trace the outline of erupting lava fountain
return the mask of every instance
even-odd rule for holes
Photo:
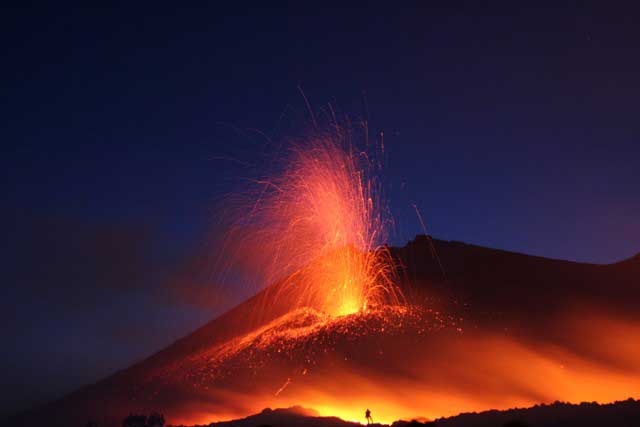
[[[377,423],[422,416],[432,418],[470,411],[526,406],[557,400],[607,402],[636,395],[640,387],[640,315],[636,306],[639,296],[640,256],[612,265],[591,265],[552,260],[452,242],[438,241],[438,254],[448,273],[444,277],[430,239],[423,235],[399,249],[383,245],[392,225],[379,178],[380,163],[372,153],[355,149],[353,130],[337,127],[329,133],[314,133],[310,139],[290,145],[276,174],[255,181],[258,188],[241,206],[220,246],[217,268],[235,281],[231,285],[240,287],[247,276],[257,289],[254,295],[187,336],[141,362],[22,418],[14,425],[78,425],[96,417],[106,426],[118,426],[126,414],[161,410],[172,425],[190,425],[246,416],[268,407],[306,406],[322,414],[363,421],[364,408],[371,408]]]
[[[341,128],[332,133],[318,134],[300,144],[292,144],[281,173],[273,178],[257,180],[260,189],[247,214],[241,216],[228,233],[228,243],[240,246],[234,251],[243,257],[255,255],[261,260],[261,282],[265,287],[279,282],[277,291],[271,297],[288,303],[291,308],[312,307],[332,316],[338,316],[364,311],[373,306],[400,304],[404,299],[396,282],[397,270],[385,242],[391,222],[388,210],[382,199],[382,187],[377,174],[381,165],[366,152],[357,150],[351,142],[352,132]]]

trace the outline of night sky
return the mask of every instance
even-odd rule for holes
[[[619,261],[640,251],[640,78],[640,33],[638,10],[612,8],[608,3],[568,2],[566,7],[480,6],[403,8],[379,7],[329,9],[325,7],[285,8],[184,8],[154,3],[105,8],[46,6],[2,10],[2,29],[2,144],[3,222],[1,315],[3,334],[0,413],[19,409],[63,394],[143,358],[199,326],[235,302],[217,300],[204,279],[192,284],[193,273],[207,258],[219,204],[252,171],[260,169],[269,145],[253,128],[275,141],[286,139],[290,124],[309,120],[298,85],[316,109],[331,104],[353,116],[368,117],[372,133],[385,132],[385,179],[397,228],[391,244],[403,244],[421,230],[410,204],[416,203],[436,237],[555,258],[602,263]]]

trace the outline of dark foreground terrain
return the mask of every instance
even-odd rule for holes
[[[537,405],[533,407],[500,411],[493,410],[477,413],[467,413],[447,418],[424,422],[412,421],[396,421],[390,427],[436,426],[443,427],[569,427],[640,426],[640,401],[629,399],[609,404],[583,403],[577,405],[559,402],[547,405]],[[225,422],[212,423],[207,427],[255,427],[259,426],[288,427],[353,427],[361,425],[334,417],[321,417],[313,410],[300,407],[293,407],[286,409],[265,409],[261,413],[244,418]],[[383,424],[372,424],[372,426],[387,426]]]
[[[445,427],[485,427],[494,426],[517,427],[549,427],[553,426],[574,427],[599,427],[608,426],[615,427],[640,425],[640,401],[630,399],[609,404],[589,403],[585,402],[577,405],[559,402],[548,405],[537,405],[533,407],[524,409],[512,409],[504,411],[498,411],[494,410],[477,413],[466,413],[453,417],[437,420],[434,425]]]

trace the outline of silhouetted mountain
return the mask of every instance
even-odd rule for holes
[[[401,286],[413,308],[371,308],[367,313],[331,319],[310,308],[290,312],[287,304],[272,298],[278,291],[277,283],[149,358],[95,384],[86,386],[60,400],[12,418],[11,425],[85,425],[88,420],[96,420],[100,426],[119,425],[126,415],[160,410],[170,423],[194,424],[252,413],[266,406],[319,405],[325,414],[362,414],[366,404],[383,408],[373,413],[438,416],[451,415],[464,411],[521,406],[557,400],[616,400],[640,393],[640,347],[640,313],[636,302],[640,300],[640,256],[605,266],[547,259],[455,242],[434,241],[444,274],[425,236],[419,236],[403,248],[391,248],[400,265]]]
[[[253,415],[240,419],[209,424],[208,427],[255,427],[259,426],[286,427],[313,427],[317,426],[328,427],[350,427],[361,426],[357,423],[348,422],[336,417],[321,417],[315,410],[305,408],[298,406],[287,408],[273,409],[267,408],[258,414]]]
[[[640,275],[640,254],[618,263],[602,265],[557,260],[476,246],[459,242],[435,240],[434,244],[445,271],[445,276],[431,255],[427,236],[420,235],[404,247],[394,249],[394,253],[404,266],[403,273],[410,293],[413,289],[420,296],[429,298],[443,304],[455,303],[466,306],[473,314],[474,320],[501,322],[506,319],[516,323],[526,320],[524,328],[529,329],[532,325],[530,316],[542,319],[557,312],[581,305],[615,306],[619,310],[635,313],[637,309],[635,302],[640,295],[640,287],[637,280]],[[522,317],[523,312],[527,313],[527,318]]]

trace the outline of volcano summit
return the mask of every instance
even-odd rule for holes
[[[323,415],[339,416],[347,420],[361,420],[363,409],[369,407],[379,423],[421,416],[432,419],[464,412],[527,406],[556,400],[609,402],[637,396],[640,385],[640,316],[638,312],[640,261],[637,257],[611,265],[584,264],[540,258],[454,242],[434,241],[442,262],[447,268],[446,278],[431,253],[429,238],[419,236],[403,248],[389,248],[399,267],[398,276],[408,304],[371,306],[367,311],[336,317],[311,308],[293,309],[276,303],[266,304],[279,285],[274,285],[149,358],[102,381],[83,388],[58,401],[13,418],[14,425],[59,424],[80,424],[92,419],[103,425],[118,425],[128,413],[162,411],[170,424],[202,424],[249,415],[268,407],[305,406]]]

